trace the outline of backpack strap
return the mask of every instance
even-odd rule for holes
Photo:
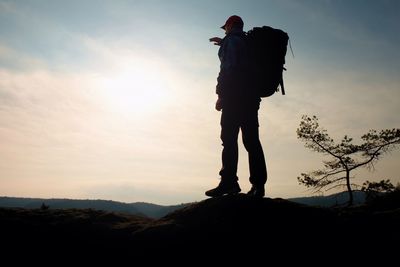
[[[281,76],[281,80],[280,83],[282,95],[285,95],[285,92],[283,79]]]

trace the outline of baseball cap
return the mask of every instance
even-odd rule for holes
[[[244,24],[244,23],[240,16],[234,15],[233,15],[228,18],[223,26],[220,27],[223,29],[225,29],[226,25],[231,24],[237,24],[242,26],[243,28]]]

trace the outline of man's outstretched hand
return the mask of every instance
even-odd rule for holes
[[[222,40],[220,37],[213,37],[209,39],[210,42],[214,42],[214,45],[220,45],[220,44]]]
[[[222,99],[220,98],[218,98],[215,105],[215,109],[218,111],[221,111],[222,109]]]

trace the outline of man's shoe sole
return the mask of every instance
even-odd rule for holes
[[[221,197],[225,195],[236,195],[240,193],[241,192],[241,188],[240,190],[231,191],[227,192],[225,192],[222,194],[216,194],[214,195],[205,193],[206,196],[214,198],[215,197]]]

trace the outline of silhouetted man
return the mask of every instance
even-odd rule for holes
[[[247,194],[258,197],[263,197],[265,194],[264,188],[267,178],[267,173],[265,160],[263,150],[259,138],[258,110],[261,99],[252,88],[247,87],[247,61],[245,37],[243,30],[244,23],[239,16],[234,15],[228,18],[226,22],[221,28],[225,30],[226,36],[222,39],[218,37],[211,38],[210,41],[220,46],[218,53],[219,58],[221,62],[219,75],[217,81],[216,93],[219,95],[215,107],[218,112],[222,110],[221,119],[221,138],[223,147],[222,156],[222,168],[219,173],[221,177],[221,181],[216,188],[206,191],[206,195],[212,197],[216,197],[228,194],[235,194],[240,193],[241,189],[238,183],[237,171],[238,161],[238,134],[240,129],[242,134],[243,143],[248,153],[250,175],[249,179],[253,187]]]

